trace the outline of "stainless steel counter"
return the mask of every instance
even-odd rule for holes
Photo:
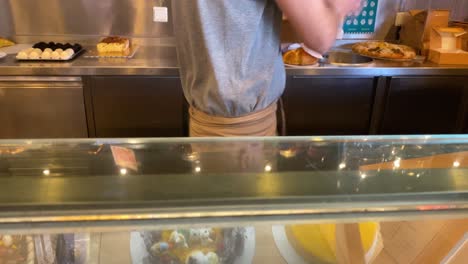
[[[3,59],[0,59],[0,75],[45,75],[60,76],[64,75],[71,76],[102,75],[179,75],[176,52],[174,47],[168,46],[152,46],[150,47],[140,47],[134,58],[130,59],[94,59],[86,58],[82,56],[71,62],[67,63],[52,63],[16,62],[14,55],[10,55]],[[321,65],[317,67],[305,68],[287,68],[288,75],[326,75],[330,76],[337,75],[370,76],[435,75],[468,76],[468,66],[440,66],[430,63],[408,62],[392,62],[376,61],[365,67],[339,67],[331,65]]]

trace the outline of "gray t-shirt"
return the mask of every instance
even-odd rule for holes
[[[229,117],[235,117],[261,110],[278,100],[284,90],[285,82],[285,71],[280,49],[280,31],[282,15],[274,0],[173,0],[172,4],[174,23],[174,30],[176,39],[183,89],[188,102],[197,109],[211,115]]]

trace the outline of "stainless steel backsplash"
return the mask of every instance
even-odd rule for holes
[[[158,6],[162,2],[170,8],[171,0],[0,0],[0,35],[20,39],[28,39],[35,36],[47,36],[50,40],[81,36],[88,37],[98,37],[108,35],[120,35],[143,39],[172,38],[172,22],[170,18],[168,23],[153,23],[153,6]],[[382,37],[392,23],[396,10],[392,7],[399,4],[401,9],[405,10],[417,8],[424,9],[428,8],[430,2],[432,8],[452,8],[452,18],[459,20],[468,19],[468,0],[380,0],[386,17],[380,19],[384,22],[377,31],[382,31]],[[179,1],[193,1],[191,0],[175,0]]]
[[[78,35],[91,36],[119,35],[143,38],[168,37],[172,35],[172,23],[153,23],[153,6],[157,6],[162,2],[170,6],[170,0],[163,1],[155,0],[36,0],[0,0],[0,34],[20,36],[29,36],[33,35],[50,36]]]

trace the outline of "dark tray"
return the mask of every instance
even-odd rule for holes
[[[70,59],[66,60],[59,60],[51,59],[47,60],[41,59],[18,59],[16,58],[17,61],[26,62],[68,62],[72,61],[78,57],[85,53],[86,49],[81,49],[73,55]]]

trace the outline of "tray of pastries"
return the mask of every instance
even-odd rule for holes
[[[20,61],[48,61],[65,62],[73,60],[85,52],[84,48],[79,44],[75,44],[65,43],[67,44],[51,42],[47,43],[43,42],[35,43],[32,48],[25,49],[21,51],[16,55],[16,59]]]
[[[113,36],[103,38],[96,46],[96,49],[88,52],[85,57],[88,58],[132,58],[135,54],[138,48],[137,46],[132,44],[130,39],[123,37]]]
[[[132,259],[132,263],[165,264],[183,264],[187,263],[200,264],[232,264],[251,263],[254,255],[255,247],[255,232],[253,227],[246,227],[244,228],[197,228],[139,232],[132,232],[130,240],[130,248]]]

